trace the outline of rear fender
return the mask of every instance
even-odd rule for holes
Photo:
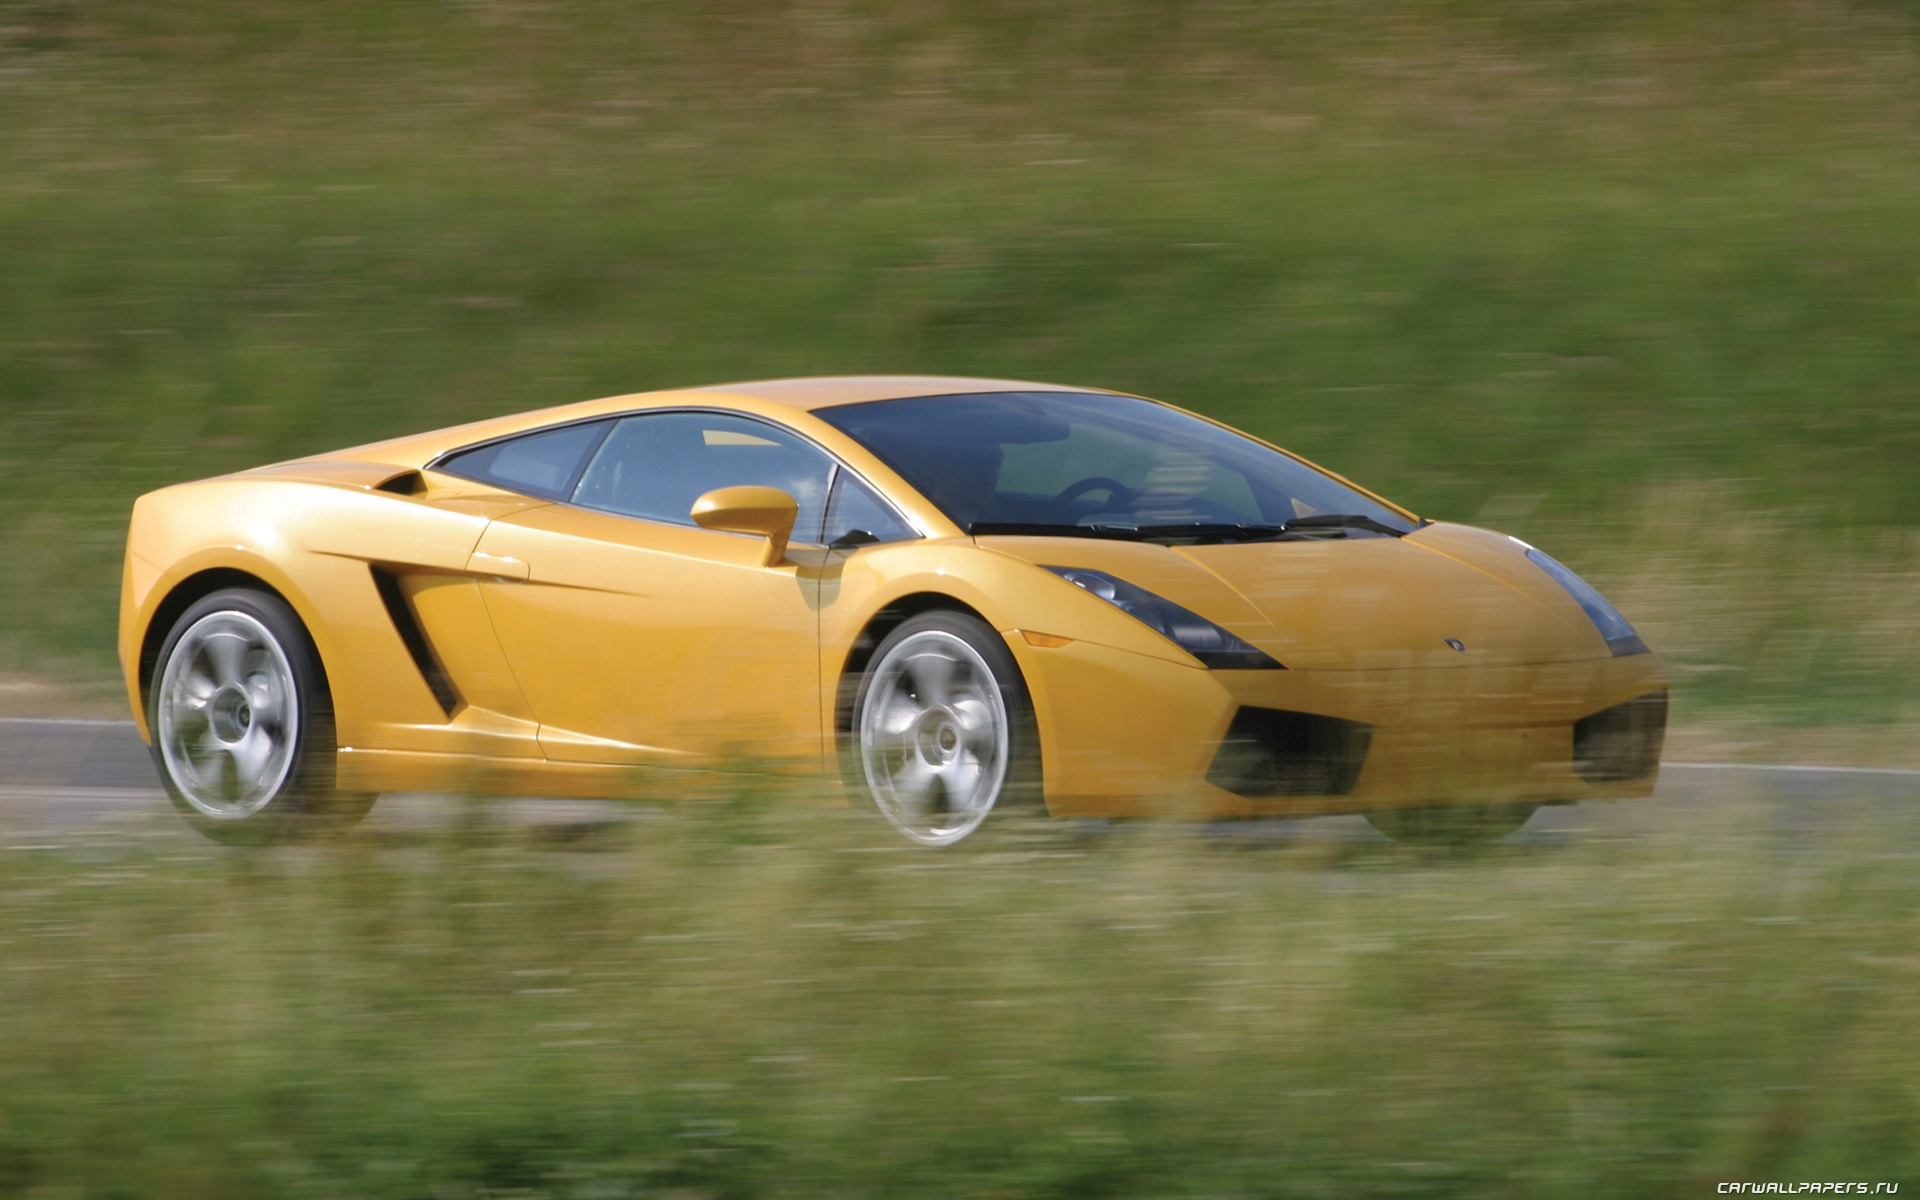
[[[311,635],[329,680],[341,745],[384,744],[393,730],[445,727],[449,717],[415,664],[375,583],[375,564],[431,573],[461,574],[491,514],[430,504],[415,496],[281,478],[239,476],[174,487],[140,498],[132,517],[123,593],[120,650],[131,703],[143,737],[147,737],[141,650],[151,642],[155,617],[178,588],[210,570],[237,571],[259,580],[287,600]]]

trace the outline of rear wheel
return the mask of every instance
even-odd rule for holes
[[[1375,811],[1364,814],[1376,830],[1398,842],[1420,845],[1468,845],[1495,841],[1516,831],[1532,817],[1538,806],[1524,803],[1504,805],[1460,805]]]
[[[853,710],[853,746],[858,778],[883,816],[911,841],[930,846],[952,845],[971,836],[996,809],[1037,804],[1039,796],[1038,738],[1032,709],[1013,656],[997,633],[978,619],[960,612],[923,613],[902,623],[878,647],[862,679]]]
[[[155,760],[174,805],[200,834],[232,845],[330,837],[351,828],[371,808],[375,795],[339,792],[334,785],[335,744],[331,703],[312,643],[292,609],[276,596],[252,589],[226,589],[203,598],[181,615],[161,648],[150,693],[148,713]]]

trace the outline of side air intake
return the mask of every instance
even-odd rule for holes
[[[434,654],[403,591],[398,576],[374,566],[371,570],[374,583],[389,617],[420,674],[445,714],[450,717],[461,705],[461,700],[450,679]]]
[[[1372,728],[1366,724],[1315,714],[1243,706],[1236,714],[1207,774],[1208,782],[1229,792],[1248,797],[1345,795],[1356,786],[1369,747]]]
[[[425,480],[418,470],[406,470],[392,476],[374,485],[372,490],[405,496],[419,495],[426,491]]]

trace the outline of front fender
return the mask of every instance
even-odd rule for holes
[[[1025,632],[1095,644],[1183,666],[1196,666],[1195,660],[1177,645],[1126,614],[1054,574],[1022,559],[962,538],[906,542],[866,548],[828,565],[822,576],[822,647],[839,653],[836,670],[843,667],[859,635],[879,613],[908,596],[931,594],[949,596],[974,610],[1013,644],[1017,656],[1028,643],[1017,634]]]

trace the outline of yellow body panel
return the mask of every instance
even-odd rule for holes
[[[678,766],[693,762],[819,766],[821,738],[814,582],[790,556],[771,566],[764,563],[765,539],[652,522],[553,504],[514,514],[488,527],[479,551],[528,563],[528,579],[488,578],[479,585],[500,641],[515,666],[522,691],[541,725],[540,745],[548,758],[639,766]]]
[[[937,605],[969,608],[1005,637],[1035,706],[1047,805],[1060,814],[1225,816],[1354,811],[1460,800],[1558,801],[1645,794],[1653,780],[1589,784],[1571,769],[1574,722],[1666,684],[1652,654],[1615,658],[1580,608],[1507,537],[1461,526],[1429,525],[1406,537],[1182,547],[1070,538],[970,537],[882,462],[812,413],[819,407],[899,396],[1053,387],[1001,381],[893,377],[784,381],[619,397],[496,419],[167,489],[141,498],[133,515],[124,578],[119,647],[141,731],[152,654],[184,600],[238,571],[284,596],[312,634],[336,707],[342,787],[371,791],[474,787],[559,796],[627,793],[637,767],[833,772],[855,664],[891,615]],[[437,455],[494,438],[591,417],[673,408],[717,409],[770,421],[809,439],[889,499],[922,537],[837,551],[797,542],[770,563],[766,538],[625,517],[503,491],[429,469]],[[1359,781],[1344,795],[1248,799],[1207,783],[1208,767],[1241,705],[1323,714],[1373,727]],[[1040,566],[1104,570],[1200,613],[1283,663],[1286,670],[1209,670],[1164,636]]]

